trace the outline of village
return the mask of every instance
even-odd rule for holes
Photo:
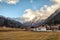
[[[56,24],[58,25],[43,25],[33,28],[33,27],[28,29],[28,30],[35,31],[59,31],[60,29],[60,24]]]

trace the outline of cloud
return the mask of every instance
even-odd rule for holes
[[[35,12],[30,9],[28,9],[24,11],[25,15],[24,13],[23,18],[25,18],[25,21],[29,21],[33,19],[35,16],[33,13]]]
[[[50,0],[56,3],[60,4],[60,0]]]
[[[26,22],[29,21],[36,21],[41,20],[39,21],[47,19],[51,14],[55,12],[55,10],[56,10],[60,7],[57,5],[51,5],[53,6],[44,5],[44,6],[39,9],[41,10],[35,10],[35,11],[31,9],[27,9],[23,12],[26,14],[23,15],[23,19],[24,17]]]
[[[30,0],[30,3],[33,3],[33,0]]]
[[[20,1],[18,0],[0,0],[0,2],[4,2],[8,4],[16,4]]]
[[[15,4],[19,2],[19,0],[7,0],[6,2],[9,4]]]
[[[3,1],[1,0],[0,0],[1,3]]]
[[[50,15],[54,13],[59,7],[60,9],[60,1],[58,0],[52,0],[50,1],[54,2],[54,4],[50,6],[46,5],[44,5],[44,6],[39,9],[41,10],[35,10],[35,11],[31,9],[27,9],[23,12],[25,13],[22,17],[24,18],[26,22],[29,21],[35,21],[33,22],[40,20],[40,21],[43,20],[47,19]]]

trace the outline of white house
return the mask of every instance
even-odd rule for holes
[[[47,30],[45,26],[43,27],[44,26],[39,26],[41,27],[33,28],[30,30],[37,31],[46,31]]]

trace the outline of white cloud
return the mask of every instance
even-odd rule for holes
[[[18,0],[0,0],[0,2],[4,2],[10,4],[16,4],[20,1]]]
[[[30,3],[33,3],[33,0],[30,0]]]
[[[15,4],[19,2],[19,0],[7,0],[6,2],[9,4]]]
[[[60,1],[58,0],[53,0],[52,2],[56,3],[50,6],[46,5],[44,5],[44,6],[39,9],[41,10],[37,10],[33,11],[32,9],[26,9],[24,13],[25,13],[23,16],[24,19],[25,17],[25,21],[36,21],[41,20],[39,21],[43,20],[47,19],[47,18],[59,8],[60,8]],[[26,20],[26,18],[27,18],[27,19]],[[36,18],[36,19],[35,20],[35,18]]]
[[[1,0],[0,0],[1,3],[3,1]]]
[[[60,4],[60,0],[50,0],[56,3]]]
[[[25,18],[25,21],[34,21],[32,20],[36,21],[41,20],[39,21],[44,20],[47,18],[53,13],[54,13],[57,8],[58,10],[58,6],[56,5],[49,6],[45,5],[44,4],[44,8],[43,6],[40,10],[36,10],[34,11],[31,9],[26,9],[25,11],[25,15],[24,13],[23,18]],[[36,19],[35,20],[35,18],[36,18]]]
[[[24,13],[23,18],[25,18],[25,21],[29,21],[33,19],[35,16],[33,13],[35,12],[30,9],[28,9],[24,11],[25,15]]]

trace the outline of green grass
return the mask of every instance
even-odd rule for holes
[[[2,31],[0,32],[0,40],[60,40],[60,33],[59,32],[32,32],[32,31],[24,31],[24,30],[19,30],[19,29],[9,29],[8,30],[4,28],[4,29],[2,29],[2,30],[5,30],[5,31]],[[12,30],[12,31],[9,31],[9,30]],[[1,30],[1,29],[0,30]],[[14,30],[14,31],[13,31]],[[16,31],[17,30],[17,31]]]

